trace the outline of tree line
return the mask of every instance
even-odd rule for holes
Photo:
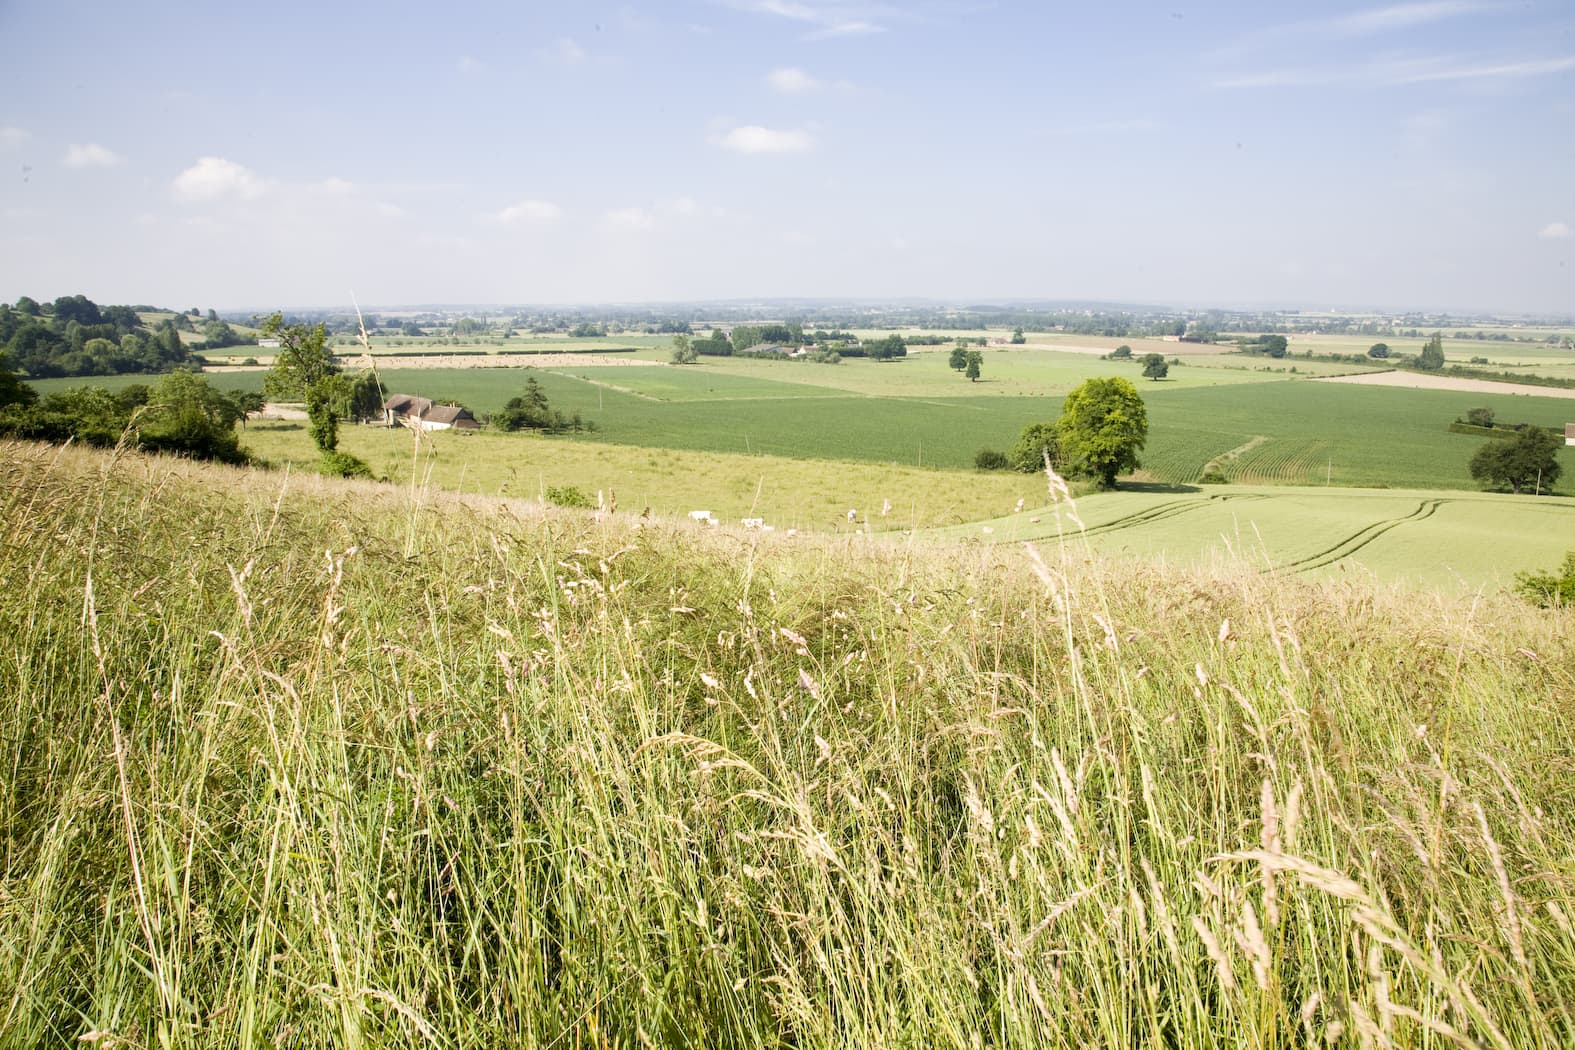
[[[182,340],[174,318],[166,318],[152,328],[142,321],[136,308],[121,305],[101,306],[81,295],[72,295],[44,305],[24,295],[14,304],[0,304],[0,347],[9,357],[12,367],[31,378],[45,378],[123,374],[137,372],[165,372],[175,368],[201,366]],[[240,339],[224,322],[215,320],[217,326],[229,331],[230,338]],[[226,338],[216,327],[215,338]]]

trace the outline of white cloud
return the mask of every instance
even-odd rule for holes
[[[104,167],[112,167],[123,163],[123,158],[105,147],[91,143],[86,144],[73,144],[68,147],[61,162],[67,167],[77,169]]]
[[[539,200],[527,199],[504,208],[495,215],[496,220],[505,224],[549,222],[561,218],[562,212],[560,207],[550,202]]]
[[[456,66],[459,73],[466,75],[472,75],[482,72],[485,68],[485,64],[479,60],[469,55],[464,55],[457,61]]]
[[[554,53],[558,59],[566,64],[577,64],[584,61],[587,56],[586,51],[577,42],[570,38],[564,37],[557,40],[554,46]]]
[[[346,196],[355,193],[356,187],[352,182],[338,177],[330,177],[317,183],[317,189],[323,193],[336,196]]]
[[[1575,235],[1575,231],[1567,224],[1563,222],[1552,222],[1539,231],[1538,237],[1544,239],[1568,239]]]
[[[30,138],[30,134],[27,130],[13,126],[0,126],[0,148],[8,149],[18,147]]]
[[[821,87],[820,82],[804,71],[797,68],[788,67],[775,70],[767,75],[766,80],[773,89],[782,94],[795,95],[810,93]]]
[[[656,219],[651,213],[640,207],[630,207],[606,211],[602,217],[602,227],[610,231],[623,232],[648,232],[656,227]]]
[[[177,198],[193,202],[212,201],[227,198],[250,200],[261,196],[266,190],[265,183],[246,167],[224,158],[208,156],[200,158],[195,164],[180,173],[172,183],[172,191]]]
[[[733,129],[718,139],[717,144],[726,149],[746,154],[787,153],[806,152],[814,147],[814,139],[807,131],[795,129],[771,129],[755,125],[745,125]]]

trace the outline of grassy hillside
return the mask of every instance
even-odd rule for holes
[[[885,546],[857,537],[793,544],[475,499],[413,502],[386,488],[11,445],[0,447],[0,630],[8,640],[0,716],[0,1043],[9,1046],[1025,1046],[1563,1046],[1575,1041],[1575,810],[1570,749],[1575,646],[1570,617],[1488,600],[1450,603],[1287,579],[1107,567],[1080,545],[979,549]]]

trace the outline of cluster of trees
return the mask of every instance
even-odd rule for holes
[[[961,342],[950,351],[948,365],[954,370],[961,371],[971,381],[977,382],[981,376],[983,356],[980,351],[967,349]]]
[[[71,441],[101,448],[124,444],[141,449],[238,464],[247,462],[234,427],[248,412],[261,409],[261,396],[253,392],[226,393],[212,388],[204,378],[188,371],[170,372],[153,387],[137,383],[113,393],[99,387],[83,386],[41,398],[26,384],[18,380],[0,361],[0,436],[57,443]]]
[[[1435,332],[1433,336],[1426,342],[1414,362],[1416,368],[1427,371],[1437,371],[1443,368],[1445,360],[1442,345],[1442,334]]]
[[[597,429],[594,422],[584,420],[577,411],[568,416],[552,408],[546,395],[536,378],[528,376],[523,394],[510,399],[501,410],[493,414],[489,421],[492,426],[505,431],[536,430],[552,433]]]
[[[1009,455],[982,449],[976,456],[976,465],[990,470],[1009,465],[1022,472],[1043,471],[1047,462],[1063,475],[1093,478],[1101,488],[1114,489],[1118,475],[1138,468],[1138,454],[1145,446],[1148,429],[1145,406],[1132,382],[1118,377],[1089,379],[1069,394],[1057,421],[1031,424],[1024,428]]]
[[[24,295],[14,305],[0,304],[0,348],[8,354],[13,367],[33,378],[105,375],[139,372],[164,372],[176,368],[201,366],[183,343],[174,319],[165,319],[154,330],[142,323],[136,308],[129,306],[100,306],[79,294],[43,305]]]
[[[1240,344],[1243,351],[1250,353],[1260,353],[1275,359],[1281,359],[1285,357],[1288,351],[1288,341],[1285,336],[1276,334],[1263,334],[1252,340],[1245,341]]]

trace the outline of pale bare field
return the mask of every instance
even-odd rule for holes
[[[442,355],[438,354],[404,355],[378,354],[373,358],[380,369],[519,368],[524,367],[551,368],[576,367],[637,367],[664,366],[666,362],[584,353],[539,353],[533,354]],[[340,354],[336,359],[342,366],[353,367],[362,363],[364,354]]]
[[[1575,399],[1575,389],[1552,387],[1445,376],[1438,376],[1407,372],[1387,371],[1374,373],[1323,378],[1313,381],[1435,390],[1501,394],[1514,394],[1530,396]]]

